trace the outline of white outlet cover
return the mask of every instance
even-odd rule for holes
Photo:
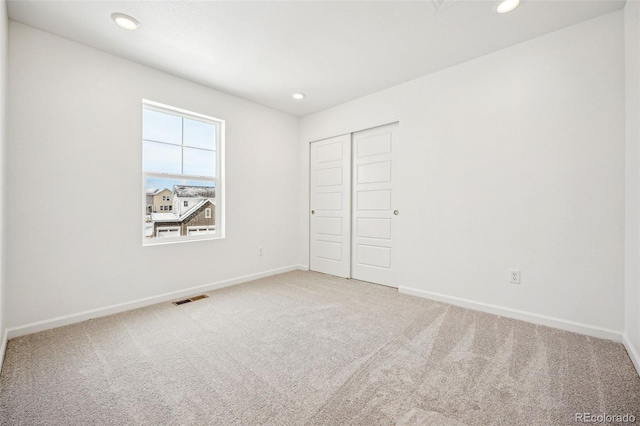
[[[518,269],[510,269],[509,272],[509,283],[520,284],[521,280],[521,271]]]

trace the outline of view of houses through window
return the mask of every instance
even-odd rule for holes
[[[163,239],[199,239],[221,235],[217,226],[220,218],[217,193],[220,181],[217,171],[219,170],[220,139],[222,122],[218,120],[156,104],[145,102],[143,106],[143,164],[145,205],[144,210],[144,239],[145,243],[159,242]]]

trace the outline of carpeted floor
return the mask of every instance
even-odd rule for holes
[[[437,425],[575,425],[575,413],[640,415],[640,379],[622,345],[404,295],[391,288],[309,272],[292,272],[208,293],[210,298],[180,306],[167,303],[10,340],[0,381],[0,424],[5,425],[350,425],[430,424]]]

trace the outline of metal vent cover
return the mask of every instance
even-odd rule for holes
[[[188,303],[192,302],[206,298],[208,298],[208,296],[204,294],[196,296],[194,296],[190,298],[177,301],[171,303],[177,306]]]

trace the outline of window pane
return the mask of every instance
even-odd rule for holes
[[[144,171],[151,171],[165,173],[181,173],[181,148],[177,146],[147,141],[143,141],[143,167]]]
[[[188,119],[184,119],[184,145],[214,150],[216,149],[216,129],[214,125],[198,121]]]
[[[183,174],[199,176],[215,177],[215,171],[216,159],[214,151],[207,151],[199,149],[188,148],[184,147],[184,155]]]
[[[143,139],[178,144],[182,144],[182,118],[180,117],[151,110],[145,109],[143,111]]]
[[[146,206],[152,206],[160,203],[163,196],[171,200],[170,205],[159,205],[158,211],[151,211],[147,208],[145,217],[144,234],[149,241],[157,238],[174,237],[183,237],[191,234],[186,230],[206,227],[209,234],[215,234],[216,183],[211,181],[203,180],[183,179],[178,177],[159,177],[145,176],[145,186]]]

